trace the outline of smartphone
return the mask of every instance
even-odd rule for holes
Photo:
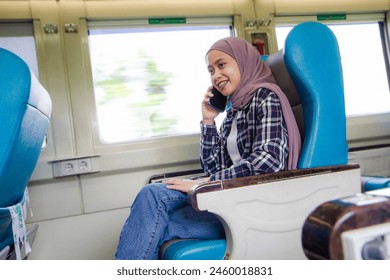
[[[208,105],[219,112],[224,112],[226,107],[227,101],[227,97],[225,96],[215,88],[213,87],[211,92],[212,92],[214,96],[210,98]]]

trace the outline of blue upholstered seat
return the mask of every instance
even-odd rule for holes
[[[346,164],[348,160],[348,148],[346,138],[346,122],[343,81],[341,59],[337,39],[331,30],[326,26],[320,23],[308,22],[296,26],[287,37],[284,50],[284,56],[286,67],[299,93],[301,99],[304,115],[304,140],[299,160],[298,167],[302,168]]]
[[[164,245],[167,247],[163,251],[163,258],[167,260],[203,260],[205,259],[220,260],[224,258],[226,247],[226,240],[222,239],[208,240],[191,240],[183,239],[181,240],[175,240],[170,244]]]
[[[25,62],[16,55],[4,49],[0,49],[0,160],[0,251],[8,245],[13,245],[12,224],[9,208],[19,203],[24,203],[25,199],[24,192],[37,162],[48,126],[51,113],[51,101],[47,92],[38,81]]]
[[[362,176],[362,187],[365,192],[383,189],[386,188],[390,188],[390,178],[386,177],[374,176]]]
[[[279,52],[274,56],[280,56],[292,79],[294,85],[283,84],[286,77],[279,77],[278,66],[273,65],[275,59],[272,55],[267,59],[278,83],[288,97],[299,125],[303,140],[303,144],[298,164],[299,169],[328,166],[341,165],[348,163],[348,153],[346,137],[346,121],[344,101],[344,94],[341,61],[337,40],[331,30],[325,25],[313,22],[297,25],[288,35],[283,52]],[[173,243],[168,246],[163,253],[162,259],[222,259],[226,244],[222,241],[186,240],[180,240],[179,243]],[[293,96],[296,88],[299,96]]]

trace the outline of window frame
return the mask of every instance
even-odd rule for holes
[[[89,88],[91,99],[90,108],[93,121],[93,134],[95,150],[99,152],[121,150],[125,147],[137,149],[141,149],[156,145],[157,142],[159,146],[163,147],[172,145],[172,139],[174,138],[184,144],[194,144],[198,145],[199,141],[199,132],[195,131],[193,133],[179,134],[170,134],[146,138],[138,138],[115,142],[106,142],[101,139],[99,128],[94,85],[92,73],[92,68],[91,57],[88,55],[88,65],[91,76]],[[229,26],[231,36],[235,36],[235,31],[234,26],[235,18],[232,16],[221,16],[217,17],[207,18],[186,17],[186,24],[161,24],[157,25],[153,24],[149,24],[149,19],[121,20],[86,20],[87,33],[89,37],[90,30],[94,31],[99,30],[112,29],[149,28],[155,29],[161,27],[161,28],[186,27],[190,28],[194,26],[198,27],[217,26]],[[89,54],[89,40],[86,40],[86,46]]]
[[[347,116],[347,139],[350,150],[365,148],[371,148],[385,145],[386,146],[390,145],[390,107],[388,112],[359,115]],[[317,20],[317,15],[291,16],[275,15],[275,33],[277,26],[293,26],[300,23],[310,21],[317,21],[326,24],[330,24],[334,25],[341,24],[366,23],[378,23],[383,22],[381,36],[386,70],[389,78],[390,69],[389,54],[389,31],[387,28],[389,25],[389,19],[387,18],[385,13],[372,13],[368,14],[346,14],[347,19],[341,20],[327,20],[321,21]],[[390,87],[390,80],[388,77],[389,89]],[[279,49],[283,47],[278,46]]]

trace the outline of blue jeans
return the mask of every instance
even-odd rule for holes
[[[144,187],[138,194],[131,208],[131,212],[123,227],[120,235],[119,242],[115,256],[116,259],[158,259],[159,253],[159,247],[166,241],[179,238],[218,239],[225,237],[224,230],[222,224],[215,215],[207,212],[196,212],[187,202],[187,194],[174,190],[167,189],[165,184],[151,184]]]

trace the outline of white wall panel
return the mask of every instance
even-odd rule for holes
[[[118,241],[120,231],[129,213],[129,208],[113,211],[109,211],[86,215],[82,215],[66,218],[45,221],[38,223],[39,227],[35,240],[32,247],[32,251],[29,257],[30,260],[108,260],[113,259]]]
[[[30,203],[33,213],[33,217],[28,218],[28,222],[31,222],[70,216],[82,214],[81,196],[78,179],[74,177],[70,177],[65,179],[57,180],[46,183],[38,184],[33,184],[29,187]]]
[[[360,151],[350,152],[349,155],[349,161],[353,163],[357,163],[360,165],[362,174],[365,175],[386,176],[390,176],[390,148],[380,148],[376,149],[369,149]]]

